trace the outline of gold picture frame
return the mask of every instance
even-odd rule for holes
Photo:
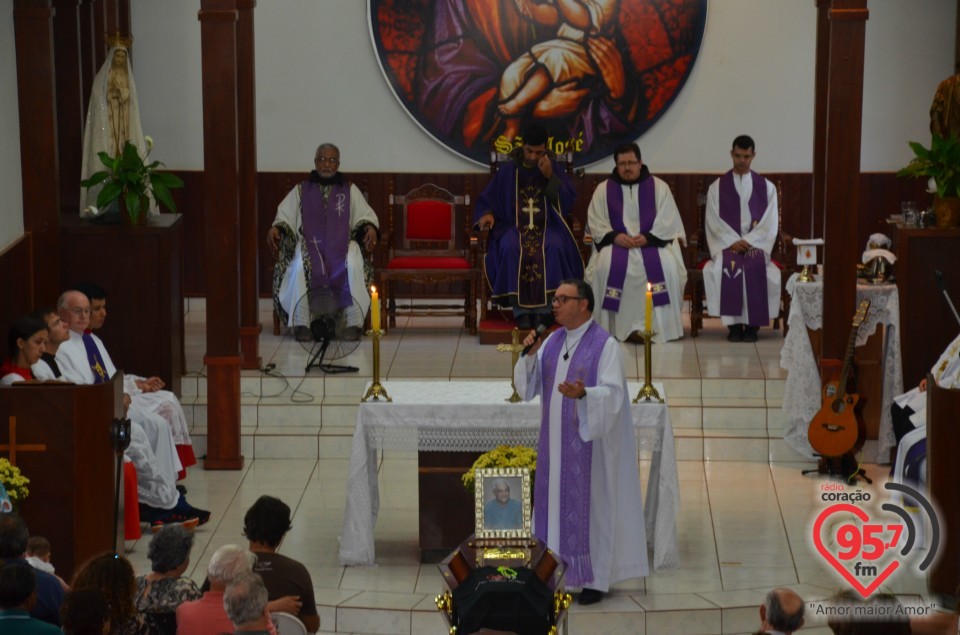
[[[476,470],[475,489],[475,533],[477,539],[526,539],[531,537],[531,487],[530,470],[526,468],[484,468]],[[498,498],[499,493],[502,497],[504,483],[506,487],[506,499]]]

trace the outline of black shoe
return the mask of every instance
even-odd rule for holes
[[[534,315],[527,313],[522,313],[524,314],[517,315],[515,319],[516,320],[517,328],[521,331],[528,331],[534,329]]]
[[[746,342],[758,342],[758,333],[759,327],[744,326],[743,332],[741,341]]]
[[[585,588],[580,592],[578,599],[578,604],[584,606],[598,603],[604,598],[604,593],[595,589]]]
[[[184,485],[178,484],[176,486],[177,491],[179,492],[181,496],[185,496],[187,493],[187,489]]]
[[[738,342],[743,341],[744,331],[744,326],[741,324],[737,324],[728,326],[728,330],[729,332],[727,338],[728,342]]]
[[[626,342],[635,344],[640,345],[644,344],[644,338],[639,331],[634,331],[629,334],[625,340]]]
[[[152,524],[162,523],[160,524],[183,523],[193,519],[197,519],[198,525],[202,525],[209,521],[210,515],[209,511],[193,507],[187,502],[185,497],[181,495],[179,498],[175,507],[169,510],[157,510],[154,508],[149,508],[157,512],[149,522]]]

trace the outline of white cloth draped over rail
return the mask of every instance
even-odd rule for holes
[[[432,451],[486,451],[503,444],[536,447],[539,435],[540,417],[540,400],[523,403],[509,403],[510,382],[504,381],[392,381],[384,385],[394,402],[370,401],[361,404],[358,411],[348,475],[345,517],[340,543],[340,563],[347,566],[369,566],[375,563],[374,529],[380,507],[377,451],[389,449]],[[672,427],[666,403],[642,402],[630,405],[641,455],[641,464],[650,461],[644,504],[645,524],[653,571],[676,569],[679,565],[675,520],[679,510],[679,487]],[[637,383],[628,383],[631,399],[640,388]],[[655,384],[662,397],[666,398],[663,385]]]
[[[796,451],[806,456],[815,458],[807,437],[809,423],[822,406],[822,381],[806,329],[822,330],[823,303],[822,282],[796,282],[794,273],[786,287],[792,296],[788,333],[781,351],[780,366],[788,371],[781,408],[786,416],[784,439]],[[857,284],[857,303],[866,298],[871,301],[870,309],[858,332],[856,346],[862,346],[881,324],[887,328],[883,347],[883,381],[880,425],[875,452],[865,452],[865,461],[888,462],[889,451],[896,443],[890,410],[894,397],[903,393],[902,366],[899,333],[900,324],[899,297],[896,284],[873,285]]]

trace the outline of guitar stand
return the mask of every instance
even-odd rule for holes
[[[861,478],[869,484],[873,482],[862,468],[857,467],[857,463],[855,458],[850,452],[838,457],[829,457],[818,455],[818,466],[814,469],[802,470],[801,475],[816,474],[827,475],[838,480],[846,481],[850,484],[853,484],[857,478]]]

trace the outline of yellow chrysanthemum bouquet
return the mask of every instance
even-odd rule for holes
[[[6,495],[14,508],[18,507],[29,494],[29,490],[27,486],[31,481],[22,474],[19,468],[11,464],[7,458],[0,458],[0,484],[5,491]]]
[[[475,487],[475,473],[477,469],[492,468],[505,468],[509,467],[530,469],[531,483],[534,478],[537,456],[536,450],[525,446],[514,446],[502,445],[494,449],[482,454],[468,471],[463,474],[462,481],[465,488],[468,492],[473,492]]]

